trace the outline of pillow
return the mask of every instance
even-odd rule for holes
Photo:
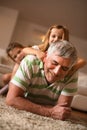
[[[87,96],[83,96],[83,95],[78,94],[76,95],[75,95],[72,101],[71,106],[73,108],[78,110],[87,111]]]
[[[87,96],[87,74],[79,72],[81,73],[79,73],[78,84],[78,93],[83,95]]]

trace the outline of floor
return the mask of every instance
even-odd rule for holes
[[[72,117],[76,118],[74,119],[79,119],[83,120],[87,122],[87,112],[80,111],[73,109],[72,112]]]

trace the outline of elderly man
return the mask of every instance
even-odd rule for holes
[[[55,43],[53,43],[51,44],[44,58],[43,57],[43,61],[39,59],[34,55],[29,55],[24,58],[21,63],[15,75],[12,79],[9,85],[9,90],[6,99],[6,103],[9,105],[19,109],[24,110],[37,114],[44,116],[53,117],[51,118],[63,120],[68,119],[71,114],[71,110],[70,105],[72,101],[74,95],[77,90],[77,86],[76,84],[77,80],[77,76],[75,73],[71,76],[68,76],[67,74],[68,72],[77,60],[77,52],[75,48],[70,42],[66,41],[59,41]]]

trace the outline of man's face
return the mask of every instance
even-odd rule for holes
[[[61,79],[65,77],[66,73],[67,74],[71,64],[71,62],[70,58],[63,58],[57,55],[55,54],[57,53],[52,53],[52,54],[45,57],[44,62],[44,69],[46,78],[49,83],[52,83]]]

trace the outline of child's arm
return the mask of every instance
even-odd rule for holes
[[[38,49],[35,49],[31,47],[28,47],[24,48],[21,52],[18,57],[18,60],[17,60],[19,64],[19,60],[20,61],[27,55],[31,54],[35,55],[39,58],[42,59],[44,57],[45,53]]]
[[[8,84],[11,78],[12,74],[13,73],[7,73],[2,76],[2,80],[4,84],[4,85]]]
[[[72,67],[68,73],[68,77],[69,76],[73,75],[76,71],[86,65],[86,61],[83,59],[79,58],[76,64]]]

